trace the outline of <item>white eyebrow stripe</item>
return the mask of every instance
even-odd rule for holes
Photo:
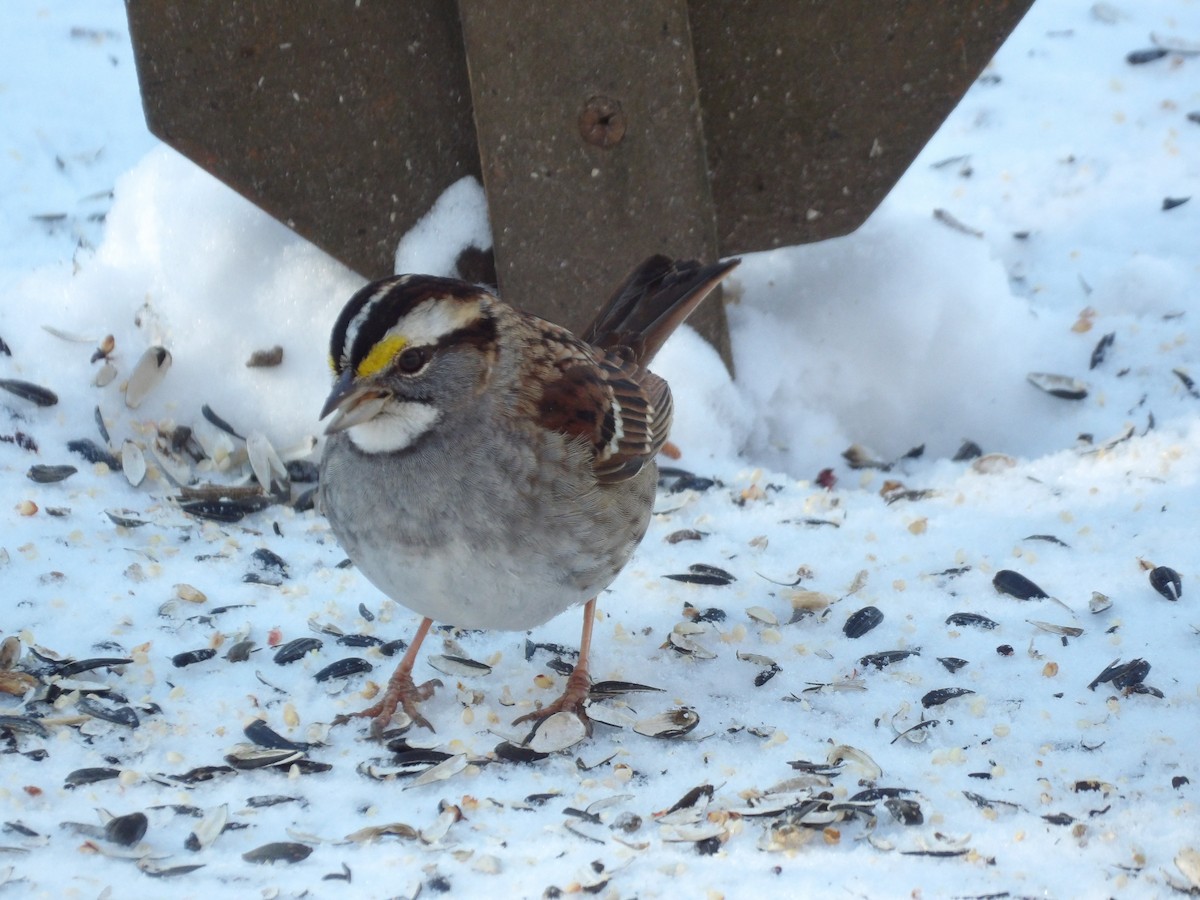
[[[403,337],[409,346],[426,346],[435,344],[443,337],[477,322],[481,316],[481,304],[477,301],[466,301],[461,299],[431,298],[416,306],[398,323],[386,333],[385,337]]]

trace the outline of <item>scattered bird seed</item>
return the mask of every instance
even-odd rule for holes
[[[151,391],[161,383],[172,363],[171,353],[161,346],[151,346],[144,353],[135,366],[126,384],[125,403],[128,408],[135,409],[139,407]]]
[[[977,229],[967,225],[958,219],[946,210],[938,208],[933,211],[933,215],[936,220],[964,234],[974,237],[981,238],[985,236],[983,231]]]
[[[130,511],[124,510],[117,511],[111,510],[105,510],[106,516],[116,525],[120,527],[131,528],[136,528],[149,524],[147,520],[141,519],[129,514]]]
[[[311,651],[319,650],[324,643],[315,637],[301,637],[288,642],[279,647],[274,656],[275,663],[279,665],[286,665],[298,661]]]
[[[276,862],[295,863],[305,860],[313,851],[313,847],[297,842],[273,842],[263,845],[241,855],[244,861],[259,864],[272,864]]]
[[[957,687],[951,687],[931,691],[925,694],[921,700],[922,706],[925,708],[941,705],[951,700],[965,695],[974,694],[975,692],[969,689]]]
[[[1191,397],[1200,398],[1200,390],[1197,390],[1195,382],[1186,372],[1176,367],[1172,372],[1180,381]]]
[[[1149,574],[1150,584],[1157,592],[1170,601],[1178,601],[1182,596],[1182,582],[1181,575],[1172,568],[1165,566],[1156,566]]]
[[[906,826],[920,825],[924,823],[924,817],[919,805],[915,800],[904,798],[886,798],[883,805],[897,821]]]
[[[1128,688],[1143,682],[1151,668],[1151,664],[1140,657],[1123,664],[1116,660],[1104,669],[1087,687],[1093,691],[1099,684],[1110,683],[1116,688],[1121,689]]]
[[[1084,399],[1088,396],[1088,388],[1083,382],[1068,376],[1046,373],[1031,373],[1027,375],[1027,379],[1031,384],[1044,392],[1061,399],[1076,401]]]
[[[993,579],[993,585],[998,592],[1009,595],[1021,600],[1041,599],[1050,597],[1043,589],[1026,577],[1015,571],[1005,569],[997,572]]]
[[[634,731],[645,736],[666,739],[680,738],[691,732],[699,723],[700,719],[699,715],[689,708],[677,707],[656,715],[638,720],[633,727]]]
[[[365,659],[354,657],[350,657],[333,662],[316,673],[314,677],[316,681],[321,682],[352,677],[360,674],[364,674],[373,670],[373,665]]]
[[[34,482],[43,484],[56,483],[63,481],[78,471],[73,465],[49,465],[35,464],[27,472],[27,477]]]
[[[1131,65],[1141,65],[1156,61],[1163,58],[1168,55],[1169,51],[1159,47],[1155,47],[1129,52],[1126,56],[1127,63]]]
[[[884,651],[867,655],[860,658],[859,664],[864,667],[873,666],[880,670],[892,664],[913,656],[920,656],[920,648],[909,650],[898,650]]]
[[[1030,624],[1043,631],[1067,637],[1079,637],[1084,633],[1084,629],[1072,626],[1064,626],[1036,620],[1025,620]]]
[[[132,707],[128,706],[111,707],[89,697],[83,697],[75,704],[78,710],[94,718],[131,728],[137,728],[140,724],[140,720]]]
[[[90,439],[70,440],[67,445],[68,450],[81,456],[89,463],[105,463],[112,471],[119,471],[122,463],[113,454]]]
[[[136,487],[140,486],[147,473],[147,467],[143,451],[137,444],[130,440],[126,440],[122,446],[120,458],[120,467],[131,486]]]
[[[493,668],[484,663],[458,656],[434,654],[426,658],[426,662],[434,669],[446,675],[457,677],[471,677],[489,675]]]
[[[54,392],[44,387],[28,382],[16,379],[0,379],[0,388],[9,392],[40,407],[48,407],[58,404],[58,397]]]
[[[244,728],[243,734],[257,746],[270,749],[306,752],[315,745],[309,743],[292,741],[276,732],[262,719],[256,719]]]
[[[147,831],[148,825],[148,819],[142,811],[115,817],[107,822],[104,827],[104,834],[106,839],[122,846],[132,846],[140,841]]]
[[[245,365],[250,368],[265,367],[274,367],[280,365],[283,360],[284,351],[282,345],[275,345],[269,349],[253,351]]]
[[[998,623],[988,617],[978,614],[967,612],[958,612],[950,615],[946,620],[945,624],[959,626],[965,626],[978,627],[989,630],[993,630],[998,627]]]
[[[670,574],[663,576],[670,579],[685,583],[701,585],[723,586],[731,583],[737,579],[726,571],[717,567],[703,564],[692,564],[687,573],[679,574]]]
[[[177,654],[172,657],[172,663],[175,667],[180,668],[211,659],[216,656],[217,650],[210,648],[204,648],[195,650],[182,652]]]
[[[270,506],[273,501],[267,496],[258,496],[233,499],[195,500],[180,502],[179,507],[183,512],[196,517],[228,524],[236,523],[249,514],[263,510]]]
[[[1023,540],[1030,541],[1041,541],[1054,544],[1069,549],[1069,545],[1053,535],[1045,534],[1035,534],[1026,536]]]
[[[843,633],[848,637],[853,639],[858,638],[872,630],[883,621],[884,615],[879,609],[873,606],[866,606],[848,617],[843,627]]]
[[[1094,369],[1103,363],[1107,355],[1108,351],[1113,345],[1115,341],[1115,332],[1110,332],[1101,338],[1093,350],[1090,359],[1089,369]]]
[[[952,458],[953,461],[960,462],[972,460],[982,456],[983,454],[982,448],[976,443],[970,440],[964,440]]]
[[[71,789],[118,778],[121,773],[120,769],[108,767],[87,767],[75,770],[68,774],[64,782],[64,788]]]

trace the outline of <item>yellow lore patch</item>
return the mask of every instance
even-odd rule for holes
[[[386,369],[398,353],[409,343],[405,337],[398,335],[390,335],[385,337],[373,346],[368,354],[356,368],[357,377],[370,377]]]

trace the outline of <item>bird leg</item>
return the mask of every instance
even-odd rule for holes
[[[596,598],[592,598],[584,605],[584,619],[578,660],[568,678],[565,690],[557,700],[535,711],[522,716],[514,720],[513,725],[528,721],[540,722],[558,712],[570,712],[580,719],[591,734],[591,723],[584,709],[584,704],[589,695],[591,680],[588,669],[591,641],[596,603]]]
[[[426,616],[421,622],[404,656],[390,678],[382,698],[376,704],[345,718],[372,718],[371,731],[375,737],[381,737],[397,708],[402,708],[415,724],[434,732],[433,727],[417,708],[417,703],[429,699],[433,694],[435,688],[442,686],[442,682],[436,678],[419,685],[414,684],[411,675],[419,649],[434,621]]]

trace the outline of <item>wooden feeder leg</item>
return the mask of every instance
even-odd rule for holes
[[[478,0],[459,0],[482,174],[489,201],[497,274],[507,300],[579,330],[609,291],[632,265],[654,252],[712,260],[718,255],[716,220],[710,185],[686,2],[682,0],[625,0],[579,3],[532,0],[519,4],[499,4]],[[692,320],[729,361],[729,345],[721,304],[709,299]]]

